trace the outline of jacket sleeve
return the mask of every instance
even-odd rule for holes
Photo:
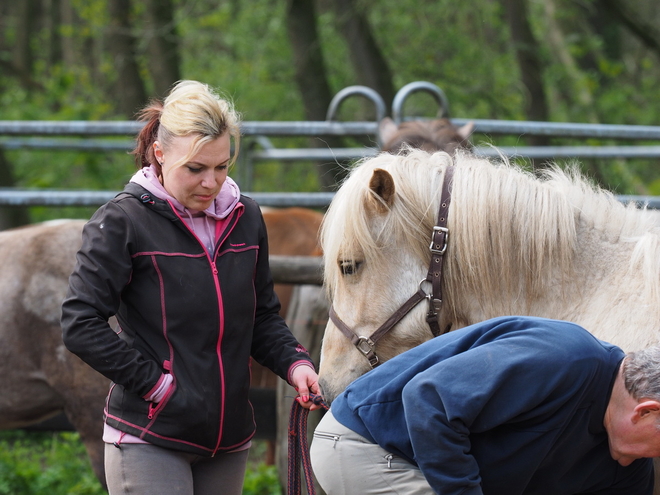
[[[132,223],[124,211],[114,202],[110,202],[99,209],[83,229],[83,243],[77,255],[75,268],[70,277],[68,293],[62,307],[62,322],[63,339],[67,348],[96,370],[114,382],[123,386],[129,391],[144,397],[150,393],[161,378],[162,372],[157,363],[144,359],[140,352],[132,348],[114,332],[107,320],[116,314],[119,307],[122,291],[130,280],[132,269],[131,250],[135,249]]]
[[[260,216],[261,229],[262,235],[260,239],[255,279],[255,287],[257,302],[251,355],[256,361],[270,369],[282,378],[288,381],[290,373],[298,364],[307,364],[314,368],[312,360],[307,351],[295,338],[283,319],[279,314],[280,304],[279,300],[273,289],[273,282],[268,259],[268,243],[265,224],[262,217]]]

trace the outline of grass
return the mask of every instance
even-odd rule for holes
[[[0,431],[0,495],[102,495],[106,494],[93,472],[87,455],[77,433],[69,432],[28,432],[21,430]],[[275,466],[264,465],[265,442],[254,441],[244,485],[243,495],[282,495]]]

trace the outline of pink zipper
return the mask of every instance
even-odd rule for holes
[[[178,213],[170,201],[168,199],[168,203],[173,212],[194,237],[203,248],[212,269],[216,291],[220,318],[216,348],[216,352],[218,361],[221,387],[219,431],[216,446],[211,456],[215,456],[220,446],[224,421],[225,398],[224,375],[223,364],[221,354],[221,343],[224,332],[224,315],[221,292],[216,263],[204,245],[193,231]],[[243,205],[239,202],[236,207],[227,219],[226,225],[231,225],[223,240],[229,236],[238,221],[242,215]],[[238,215],[238,218],[231,224],[234,215]],[[222,243],[218,238],[216,241],[216,246]],[[217,249],[214,249],[213,257],[215,256]]]

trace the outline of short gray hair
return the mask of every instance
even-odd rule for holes
[[[622,375],[626,389],[635,400],[648,399],[660,401],[660,345],[656,345],[645,349],[633,352],[627,354],[622,366]]]

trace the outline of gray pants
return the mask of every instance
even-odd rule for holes
[[[418,467],[401,458],[393,455],[385,450],[337,422],[329,410],[316,428],[310,450],[313,471],[320,485],[328,495],[364,495],[381,494],[428,495],[434,493]]]
[[[110,495],[126,495],[130,494],[149,495],[241,495],[249,449],[233,453],[225,453],[209,458],[163,448],[149,444],[126,444],[118,448],[111,444],[105,444],[105,465],[106,479]]]

